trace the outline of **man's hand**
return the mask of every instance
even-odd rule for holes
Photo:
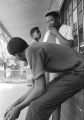
[[[16,107],[14,107],[11,111],[9,116],[7,120],[14,120],[18,118],[20,113],[20,110],[18,106]]]
[[[5,113],[4,115],[4,119],[8,117],[10,113],[14,106],[12,105],[9,107],[8,108]]]
[[[6,115],[6,117],[5,115],[3,120],[8,120],[8,119],[10,115],[10,110]]]

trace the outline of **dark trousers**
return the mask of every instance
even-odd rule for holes
[[[37,99],[32,102],[31,103],[29,107],[28,106],[28,110],[27,112],[26,119],[24,120],[48,120],[50,116],[55,109],[59,107],[60,103],[61,104],[71,97],[76,93],[83,88],[84,88],[84,71],[81,72],[77,74],[71,73],[67,73],[63,75],[57,80],[57,78],[52,81],[47,85],[47,89],[46,93]]]

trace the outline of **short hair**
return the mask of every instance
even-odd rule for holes
[[[10,41],[8,41],[7,45],[7,49],[10,54],[13,55],[18,54],[16,53],[21,53],[29,46],[26,41],[21,38],[17,37],[13,37]]]
[[[31,37],[32,35],[35,31],[40,31],[39,28],[40,27],[34,27],[32,28],[31,28],[30,33]]]
[[[60,19],[60,16],[59,11],[49,11],[51,12],[47,12],[45,15],[45,17],[49,16],[53,16],[55,18],[59,17]]]

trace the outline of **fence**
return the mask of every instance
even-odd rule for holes
[[[25,69],[21,70],[13,70],[9,69],[5,70],[0,70],[0,82],[27,82],[31,80],[31,71],[28,67],[27,69],[23,70]]]

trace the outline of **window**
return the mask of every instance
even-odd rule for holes
[[[73,0],[73,11],[77,5],[77,0]]]
[[[70,22],[68,18],[67,23],[67,25],[70,25]]]
[[[83,52],[84,54],[84,46],[83,33],[83,28],[82,26],[79,30],[79,34],[80,46],[80,52]]]
[[[64,13],[65,11],[64,15],[65,13],[64,18],[65,16],[64,21],[64,22],[68,24],[69,25],[71,25],[73,29],[73,33],[75,44],[75,46],[78,50],[78,52],[81,48],[82,47],[79,48],[79,43],[80,45],[81,46],[81,44],[83,44],[83,48],[84,46],[84,37],[83,39],[84,33],[84,0],[69,0],[71,1],[67,0],[67,4],[64,4],[63,9],[64,7]],[[84,52],[84,47],[83,49],[82,49]],[[63,15],[63,10],[62,13]]]
[[[80,0],[77,0],[77,2],[78,4]]]
[[[75,47],[78,46],[78,35],[77,30],[73,32],[74,41],[75,45]]]
[[[77,7],[73,12],[73,30],[77,29]]]
[[[80,46],[83,42],[83,28],[82,26],[79,30],[79,34]]]
[[[69,6],[69,17],[71,15],[72,11],[72,1]]]
[[[66,12],[67,20],[69,16],[69,12],[67,7]]]
[[[74,27],[73,26],[73,21],[72,14],[69,18],[70,20],[70,26]]]
[[[78,4],[78,14],[81,10],[82,12],[82,0],[80,0],[80,2]]]
[[[78,20],[79,28],[83,23],[83,15],[81,11],[78,15]]]

